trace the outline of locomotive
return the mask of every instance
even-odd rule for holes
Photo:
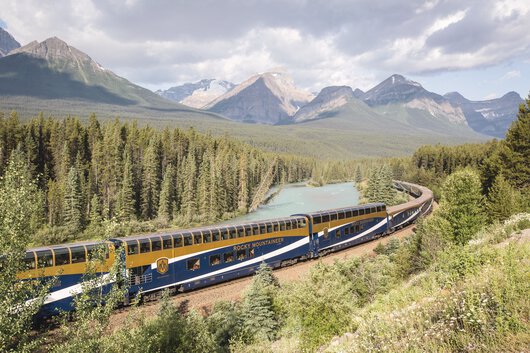
[[[294,264],[299,261],[320,257],[330,252],[357,245],[391,233],[413,222],[419,217],[431,211],[433,200],[433,193],[425,187],[401,181],[394,181],[394,188],[407,193],[414,198],[401,205],[388,207],[382,202],[294,215],[287,217],[233,225],[213,226],[153,234],[114,238],[103,241],[81,242],[28,249],[25,255],[25,270],[17,275],[20,280],[56,278],[40,312],[39,316],[50,316],[61,312],[74,310],[73,300],[82,290],[82,282],[88,261],[98,251],[104,250],[104,259],[98,269],[98,275],[109,277],[107,281],[97,282],[106,287],[116,285],[116,279],[110,278],[109,272],[117,256],[123,256],[125,270],[120,283],[126,282],[128,290],[124,302],[140,293],[144,296],[153,295],[166,288],[173,292],[192,290],[254,273],[262,262],[273,268]]]

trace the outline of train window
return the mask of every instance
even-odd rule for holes
[[[238,238],[244,237],[245,236],[245,232],[244,228],[238,228],[237,230],[237,234]]]
[[[212,236],[210,230],[207,230],[203,231],[203,237],[204,243],[208,243],[212,241]]]
[[[373,207],[370,209],[370,213],[376,213],[377,211],[375,207]]]
[[[359,211],[358,210],[354,210],[352,216],[352,217],[356,217],[359,216]]]
[[[347,218],[351,218],[352,216],[352,211],[350,210],[351,211],[346,211],[345,216]]]
[[[297,222],[298,221],[294,220],[289,221],[292,223],[292,229],[297,229],[298,227]]]
[[[330,215],[330,220],[332,221],[337,220],[338,217],[337,214],[334,213]]]
[[[38,251],[36,252],[37,256],[37,264],[39,268],[48,267],[49,267],[53,266],[53,262],[52,251],[50,250],[41,250],[43,251]]]
[[[194,245],[195,244],[201,244],[202,242],[202,235],[200,231],[195,231],[197,232],[193,232]]]
[[[322,222],[329,222],[330,220],[330,216],[328,215],[323,215],[322,218]]]
[[[220,231],[218,229],[214,229],[213,231],[212,229],[212,233],[213,241],[219,241],[221,239],[220,236]]]
[[[162,249],[162,245],[161,240],[155,240],[151,239],[151,245],[152,251],[158,251]]]
[[[172,235],[173,239],[174,248],[181,247],[183,246],[183,242],[182,235],[180,234],[174,234]]]
[[[320,216],[314,216],[313,218],[313,222],[314,224],[318,224],[322,223],[322,217]]]
[[[279,227],[277,223],[274,223],[273,228],[274,232],[278,232],[279,231]]]
[[[32,252],[27,252],[25,255],[24,262],[24,266],[26,270],[32,270],[36,268],[34,253]]]
[[[221,230],[221,239],[223,240],[227,240],[228,238],[228,231],[226,229],[222,229],[224,230]]]
[[[105,260],[109,258],[109,251],[108,246],[104,245],[105,244],[102,244],[98,245],[90,245],[86,246],[87,251],[89,260],[94,259],[100,259],[104,256]]]
[[[237,238],[237,233],[235,229],[231,229],[233,230],[230,230],[230,239],[234,239]]]
[[[291,230],[292,226],[291,228],[291,224],[290,221],[286,221],[286,230]]]
[[[249,250],[249,258],[253,258],[255,254],[255,249],[253,248]]]
[[[71,262],[72,264],[77,263],[81,263],[86,261],[86,257],[85,248],[82,246],[76,246],[70,248],[72,259],[71,257]]]
[[[128,255],[132,255],[137,254],[139,253],[138,246],[137,242],[135,240],[127,243],[128,253]]]
[[[169,236],[165,236],[162,238],[162,242],[163,248],[164,250],[173,248],[173,242],[171,237]]]
[[[359,216],[364,215],[365,214],[365,210],[364,209],[360,209],[359,212]]]
[[[210,266],[219,265],[221,261],[221,258],[219,254],[215,255],[211,255],[210,258]]]
[[[267,227],[267,233],[271,233],[272,231],[272,224],[268,224]]]
[[[238,261],[246,259],[247,255],[246,257],[246,251],[245,249],[243,250],[238,250],[236,256]]]
[[[360,225],[356,225],[355,227],[355,231],[358,232],[362,229],[361,228]]]
[[[233,252],[228,252],[223,254],[223,259],[225,263],[233,262],[234,258]]]
[[[253,233],[253,235],[258,235],[259,233],[259,227],[256,225],[254,225],[252,229]]]
[[[286,229],[285,224],[284,222],[283,222],[281,223],[280,224],[280,231],[285,231],[285,227]]]
[[[187,261],[187,269],[192,271],[199,270],[200,268],[200,259],[194,258],[196,259],[191,259]],[[191,234],[190,237],[191,239]]]
[[[342,211],[338,213],[338,217],[339,221],[340,219],[344,219],[345,217],[345,213]]]
[[[189,233],[183,233],[183,236],[184,246],[191,246],[193,243],[192,235]]]
[[[341,235],[341,230],[340,229],[336,229],[335,234],[335,235],[338,239]]]
[[[344,234],[347,235],[349,234],[350,229],[351,228],[347,227],[344,229]]]
[[[382,210],[382,206],[377,206],[377,212],[381,212]]]
[[[260,234],[265,234],[266,232],[266,227],[265,225],[261,225],[259,226],[260,230]]]
[[[139,241],[140,245],[140,253],[146,253],[151,251],[150,244],[150,243],[149,239],[144,239]]]
[[[55,265],[57,266],[70,264],[70,254],[68,249],[66,248],[61,248],[59,249],[54,249],[55,257]]]
[[[252,227],[250,226],[245,226],[245,236],[251,236],[252,234]]]
[[[306,219],[299,219],[298,222],[298,226],[299,228],[303,228],[306,227]]]

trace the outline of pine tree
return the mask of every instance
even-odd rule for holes
[[[358,165],[356,169],[355,176],[355,181],[358,185],[359,184],[361,183],[363,179],[361,169],[359,165]]]
[[[513,122],[506,134],[504,142],[505,148],[501,149],[501,159],[503,166],[502,171],[507,180],[513,185],[519,189],[530,188],[530,99],[530,95],[526,100],[526,104],[522,104],[519,109],[517,120]]]
[[[169,164],[166,169],[163,179],[160,194],[159,204],[158,211],[158,217],[165,222],[171,221],[173,213],[174,195],[174,185],[175,173],[172,164]]]
[[[83,224],[82,199],[81,186],[78,170],[74,167],[71,167],[67,177],[65,188],[64,203],[64,215],[65,225],[71,228],[74,232],[78,232],[82,230]]]
[[[144,159],[143,185],[142,194],[142,217],[145,219],[151,219],[156,217],[156,213],[159,203],[161,175],[160,157],[158,149],[158,142],[152,140],[146,151]]]
[[[211,220],[215,219],[212,210],[213,207],[212,202],[212,196],[211,194],[212,190],[211,186],[212,182],[212,173],[211,168],[212,158],[211,154],[209,150],[204,153],[200,167],[199,172],[199,176],[197,188],[198,209],[199,215],[207,220]]]
[[[248,206],[249,201],[248,178],[248,162],[246,154],[243,154],[239,161],[239,183],[238,206],[238,210],[241,212],[246,213]],[[287,177],[285,175],[285,171],[282,174],[282,184],[286,181]]]
[[[441,216],[447,220],[451,225],[453,229],[454,242],[458,244],[465,244],[478,232],[485,222],[485,216],[482,197],[480,180],[477,172],[471,169],[467,168],[456,172],[448,176],[442,187],[442,196],[440,202],[440,208]]]
[[[495,220],[499,221],[503,221],[507,219],[512,215],[520,211],[521,201],[520,193],[511,186],[501,174],[496,177],[494,182],[488,193],[486,201],[486,210],[491,222]]]
[[[123,171],[122,184],[120,190],[118,201],[118,218],[122,221],[129,221],[135,218],[134,194],[133,177],[133,173],[131,160],[130,155],[126,153],[124,166]]]
[[[184,170],[183,181],[182,201],[181,208],[182,213],[185,218],[186,222],[191,222],[193,219],[196,212],[196,160],[193,152],[188,154],[188,158],[184,160],[183,165]]]
[[[90,207],[90,225],[95,226],[100,225],[102,221],[101,212],[101,208],[99,198],[96,193],[94,194],[91,200]]]

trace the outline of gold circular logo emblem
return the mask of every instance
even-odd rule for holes
[[[159,258],[157,261],[157,270],[160,274],[164,274],[168,271],[169,267],[169,265],[168,258]]]

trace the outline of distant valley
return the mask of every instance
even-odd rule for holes
[[[75,115],[85,119],[93,112],[103,119],[121,118],[155,126],[169,126],[192,127],[215,134],[228,134],[259,147],[275,151],[327,158],[400,155],[408,153],[421,144],[434,143],[457,143],[484,140],[492,136],[501,137],[517,113],[518,105],[522,100],[517,93],[511,92],[498,99],[480,102],[469,101],[457,93],[450,93],[443,96],[427,91],[418,83],[399,75],[393,75],[366,92],[346,86],[325,87],[316,95],[298,88],[287,72],[267,72],[255,75],[239,84],[219,79],[210,78],[153,92],[134,84],[105,68],[86,54],[58,38],[53,37],[41,42],[33,42],[21,47],[12,36],[3,30],[0,34],[0,110],[6,114],[15,109],[23,119],[40,113],[60,117]]]

